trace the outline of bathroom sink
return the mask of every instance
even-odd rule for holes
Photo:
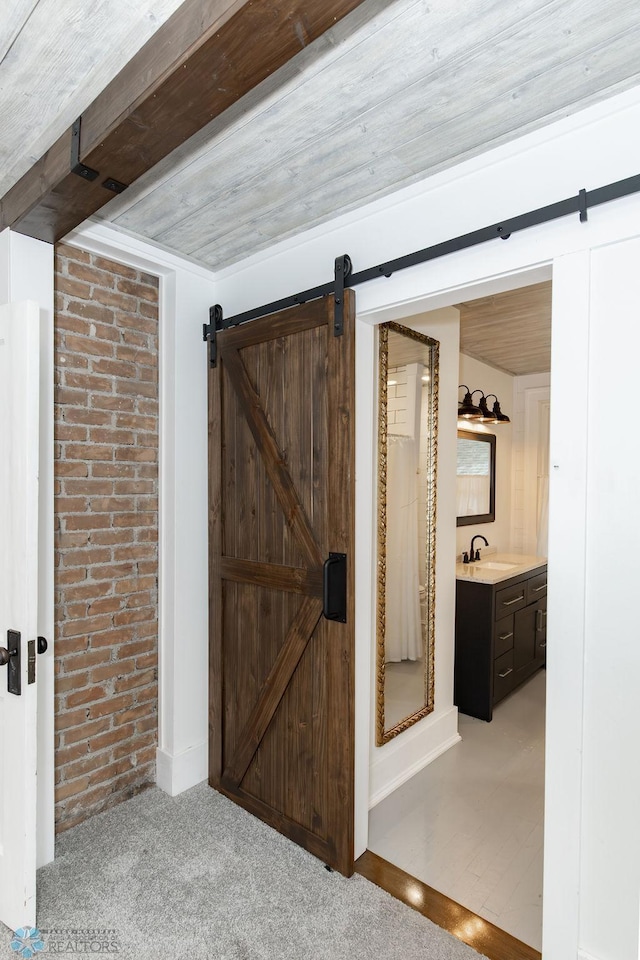
[[[517,564],[495,561],[477,561],[476,563],[484,569],[486,569],[502,571],[511,569],[517,566]]]

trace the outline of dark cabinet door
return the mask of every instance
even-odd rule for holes
[[[537,603],[518,611],[514,614],[514,669],[515,673],[530,666],[536,657],[536,643]]]

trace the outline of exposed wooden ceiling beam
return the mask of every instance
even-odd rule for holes
[[[99,176],[90,181],[72,170],[73,127],[69,129],[0,201],[0,226],[49,242],[59,240],[112,199],[114,192],[104,185],[106,180],[129,185],[355,8],[363,0],[187,0],[93,102],[81,117],[79,161]]]

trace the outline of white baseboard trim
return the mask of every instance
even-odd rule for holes
[[[371,765],[371,779],[373,786],[369,801],[369,810],[374,807],[422,769],[461,740],[457,727],[457,708],[448,711],[433,724],[422,727],[418,724],[402,736],[406,739],[398,738],[381,748],[380,757]],[[396,775],[392,774],[393,766],[397,771]],[[377,778],[379,785],[376,790],[375,783]]]
[[[172,755],[160,747],[156,752],[156,776],[157,786],[171,796],[175,796],[207,779],[208,773],[208,742],[204,741],[176,755]]]
[[[369,807],[371,809],[415,775],[422,769],[462,739],[460,735],[456,734],[440,745],[435,749],[417,761],[400,774],[371,797]],[[590,960],[590,958],[585,958],[585,960]]]

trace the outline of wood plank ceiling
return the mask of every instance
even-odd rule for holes
[[[551,280],[495,295],[457,304],[460,314],[460,352],[515,375],[549,372],[551,360]]]
[[[640,83],[640,20],[633,0],[534,0],[368,0],[105,207],[100,216],[117,226],[216,269],[229,265],[276,242],[540,126]],[[8,138],[3,123],[3,147],[11,173],[5,175],[5,186],[24,164],[24,136],[31,158],[53,132],[55,112],[64,108],[67,125],[78,113],[80,70],[60,94],[47,95],[49,81],[55,90],[55,44],[65,46],[65,22],[55,10],[81,10],[79,0],[39,0],[49,10],[51,43],[35,60],[26,41],[36,39],[32,27],[20,34],[20,66],[11,66],[10,86],[3,82],[5,63],[0,64],[0,110],[4,114],[16,88],[24,103],[37,102],[43,115],[42,128],[30,137],[14,123]],[[102,44],[114,42],[107,10],[117,4],[133,33],[132,8],[149,12],[152,2],[125,5],[121,0],[102,0],[99,29],[83,24],[84,42],[94,61]],[[15,11],[33,6],[33,0],[10,0]],[[64,54],[64,71],[74,58]],[[9,52],[18,57],[16,41]],[[571,183],[568,193],[582,185]]]

